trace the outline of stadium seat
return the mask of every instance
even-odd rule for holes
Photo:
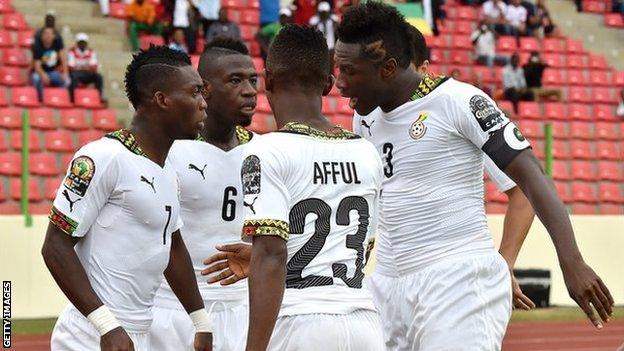
[[[21,213],[20,206],[19,204],[15,203],[3,203],[1,204],[0,205],[0,213],[4,215],[16,215]]]
[[[260,23],[260,19],[259,12],[255,10],[252,9],[242,10],[239,22],[240,24],[259,25]]]
[[[608,141],[598,141],[596,144],[597,155],[599,159],[604,160],[610,160],[619,161],[624,159],[621,149],[618,144],[618,142]]]
[[[510,36],[502,36],[497,39],[496,44],[497,45],[496,50],[498,52],[513,52],[517,50],[517,41],[516,37]]]
[[[571,154],[574,159],[590,160],[594,158],[594,154],[591,142],[574,140],[570,144],[570,150]]]
[[[565,106],[563,103],[553,102],[544,103],[544,116],[546,119],[561,120],[567,120],[567,115],[565,112]]]
[[[9,105],[9,101],[7,99],[6,93],[6,89],[0,87],[0,107],[4,107]]]
[[[62,180],[62,178],[58,177],[49,177],[51,178],[46,178],[44,181],[44,195],[45,199],[50,200],[54,200],[56,196],[57,192],[58,189],[61,184]]]
[[[624,203],[624,195],[622,194],[621,185],[618,183],[601,182],[598,186],[598,194],[600,202],[615,203]]]
[[[585,52],[583,46],[582,41],[568,38],[566,41],[566,51],[569,53],[577,54],[581,54]]]
[[[549,124],[551,125],[554,138],[557,139],[569,139],[570,137],[570,132],[568,131],[568,127],[569,123],[568,122],[556,121],[550,121]]]
[[[143,35],[139,37],[139,45],[141,49],[145,49],[149,48],[150,44],[159,45],[163,45],[165,44],[164,40],[162,36],[156,35]]]
[[[17,32],[17,45],[23,48],[30,48],[32,45],[34,41],[34,36],[35,32],[34,30],[30,30],[26,29],[28,30],[22,30]]]
[[[335,113],[335,107],[333,101],[334,100],[327,97],[323,97],[322,102],[322,111],[320,112],[326,116],[331,115]]]
[[[43,202],[29,203],[28,205],[29,213],[33,215],[49,215],[51,207],[52,207],[52,203],[48,201],[41,201]]]
[[[29,29],[23,14],[18,12],[14,13],[6,14],[3,17],[3,27],[10,30],[17,31]]]
[[[455,24],[454,28],[454,32],[458,34],[470,35],[474,29],[474,22],[468,21],[456,21]]]
[[[596,104],[594,105],[593,106],[593,115],[596,119],[604,121],[612,121],[612,122],[617,120],[614,113],[615,107],[612,105]]]
[[[47,150],[52,151],[68,152],[74,150],[72,135],[69,131],[58,130],[56,131],[49,131],[45,133],[45,146]]]
[[[583,0],[582,3],[582,8],[584,12],[595,13],[604,13],[606,9],[606,2],[601,1],[589,0]]]
[[[572,69],[567,71],[567,83],[573,85],[587,85],[587,79],[585,74],[583,70],[576,69]]]
[[[608,13],[604,15],[605,25],[609,27],[624,28],[624,18],[621,14],[615,13]]]
[[[542,114],[538,102],[528,101],[520,101],[518,105],[519,115],[520,118],[533,119],[542,119]]]
[[[264,114],[259,114],[257,113],[254,117],[250,126],[250,129],[258,133],[263,134],[272,131],[276,130],[276,125],[274,119],[272,115]]]
[[[257,57],[261,55],[261,50],[260,46],[258,42],[254,40],[255,41],[248,42],[249,46],[250,55],[253,57]]]
[[[608,65],[606,58],[602,55],[596,54],[591,54],[591,52],[588,56],[588,61],[590,69],[597,70],[604,70],[609,68]]]
[[[43,196],[39,184],[39,178],[31,178],[28,182],[28,200],[32,202],[38,202],[43,200]],[[10,181],[10,187],[11,199],[18,201],[22,198],[21,189],[21,183],[22,183],[20,178],[12,178]]]
[[[2,50],[2,64],[9,66],[28,67],[31,63],[27,57],[24,49],[20,48],[6,48]]]
[[[349,99],[340,97],[335,100],[336,102],[336,109],[337,113],[347,116],[352,119],[353,114],[353,110],[349,105]],[[348,128],[351,129],[351,126]]]
[[[574,182],[571,187],[572,191],[572,199],[576,202],[595,203],[597,199],[594,187],[588,183]]]
[[[0,203],[4,202],[7,198],[8,193],[7,195],[4,185],[4,182],[1,178],[0,180]],[[0,212],[1,214],[5,214],[2,212]]]
[[[11,0],[0,0],[0,13],[10,13],[14,11],[11,2]]]
[[[575,102],[582,102],[586,103],[591,101],[591,99],[589,93],[585,87],[583,86],[580,86],[576,87],[570,87],[568,91],[568,101]]]
[[[542,44],[543,50],[546,52],[554,52],[558,53],[562,51],[563,49],[563,42],[561,39],[557,38],[544,38]]]
[[[36,153],[30,155],[29,162],[29,170],[32,174],[44,176],[54,176],[59,174],[59,170],[56,163],[56,158],[54,154],[50,153]]]
[[[538,41],[535,37],[520,37],[520,42],[519,49],[526,52],[539,51],[540,45]]]
[[[272,112],[270,106],[266,97],[266,95],[262,94],[257,96],[257,103],[256,110],[259,112],[270,113]]]
[[[501,101],[497,101],[497,105],[500,110],[505,111],[510,113],[513,112],[513,105],[511,101],[505,100],[499,100]]]
[[[40,104],[38,100],[36,88],[29,86],[25,87],[16,87],[12,89],[12,96],[13,104],[17,106],[26,107],[38,107]]]
[[[23,146],[23,134],[21,130],[15,130],[11,132],[11,148],[15,150],[21,150]],[[29,151],[37,151],[41,150],[41,143],[39,135],[39,132],[35,130],[31,130],[29,134]]]
[[[598,212],[598,208],[596,205],[584,203],[576,203],[572,204],[571,209],[572,213],[576,215],[594,215]]]
[[[553,164],[552,173],[553,179],[558,180],[568,180],[572,179],[571,174],[568,168],[568,162],[566,161],[562,161],[558,160],[560,161],[554,161]]]
[[[619,123],[604,122],[596,122],[595,125],[595,134],[597,138],[605,140],[620,140],[620,132]]]
[[[541,123],[537,121],[527,120],[522,120],[516,123],[518,127],[524,136],[530,140],[535,139],[544,139],[544,132],[543,127]]]
[[[575,180],[595,181],[597,178],[597,176],[592,162],[584,161],[572,161],[572,175]]]
[[[558,53],[546,53],[542,55],[542,57],[543,61],[553,68],[561,68],[565,67],[565,64],[564,64],[562,55]]]
[[[584,57],[581,55],[576,55],[568,54],[566,57],[566,67],[570,68],[571,69],[580,69],[585,68],[586,64],[585,63]]]
[[[570,159],[571,155],[570,154],[568,143],[567,141],[557,140],[555,140],[552,145],[552,154],[555,159],[563,160],[566,159]]]
[[[8,30],[0,29],[0,47],[11,47],[14,45],[11,34]]]
[[[126,13],[126,8],[125,10],[126,4],[123,2],[110,2],[109,15],[114,18],[123,19],[127,18]]]
[[[193,67],[197,69],[199,64],[200,58],[202,56],[198,55],[190,55],[191,63],[193,66]]]
[[[507,201],[507,196],[503,193],[498,190],[495,183],[490,181],[489,181],[485,183],[485,198],[487,202],[491,202],[506,203]]]
[[[472,42],[469,35],[461,35],[457,34],[451,36],[451,44],[454,49],[458,49],[473,50],[473,47]]]
[[[562,119],[572,119],[577,120],[592,121],[593,117],[590,111],[590,105],[574,103],[568,105],[568,110],[567,115]]]
[[[593,129],[593,123],[585,122],[579,122],[575,121],[570,123],[570,132],[571,130],[570,136],[575,139],[582,139],[589,140],[593,139],[594,135]]]
[[[544,160],[545,155],[544,146],[544,142],[541,140],[535,139],[537,140],[531,140],[532,148],[534,155],[540,160]]]
[[[85,130],[89,128],[86,118],[85,111],[82,109],[65,109],[61,110],[60,117],[60,123],[61,127],[66,129],[73,130]]]
[[[17,152],[11,152],[7,153],[0,153],[0,175],[15,176],[19,176],[21,173],[21,154]]]
[[[592,86],[608,86],[611,84],[611,80],[607,71],[593,70],[589,75],[589,81]]]
[[[624,181],[624,170],[621,164],[617,162],[599,161],[598,164],[598,172],[599,178],[603,180],[619,181]]]
[[[77,107],[84,107],[88,109],[97,109],[103,107],[100,98],[98,90],[94,88],[83,88],[75,90],[74,103]]]
[[[428,48],[442,48],[446,46],[445,42],[444,41],[446,37],[441,35],[437,36],[431,35],[429,36],[425,36],[425,40]]]
[[[61,87],[57,88],[53,87],[45,87],[43,97],[43,104],[49,107],[60,108],[67,108],[72,107],[72,103],[71,103],[68,89]]]
[[[256,57],[252,58],[253,63],[256,70],[259,74],[264,71],[264,61],[259,57]]]
[[[74,157],[74,154],[76,153],[70,152],[68,153],[62,153],[61,156],[61,167],[64,172],[66,171]],[[99,135],[95,140],[96,140],[103,135]]]
[[[117,120],[116,112],[114,110],[106,109],[96,110],[92,111],[92,126],[96,129],[106,131],[112,131],[116,130],[120,128],[120,126]]]
[[[456,64],[470,64],[472,61],[472,52],[467,50],[452,50],[450,53],[450,57],[449,62]]]
[[[244,5],[242,1],[240,0],[223,0],[222,2],[222,6],[226,8],[240,8],[244,7]]]
[[[603,203],[599,205],[599,210],[600,214],[605,215],[623,215],[624,213],[624,206],[616,204],[604,203]]]
[[[13,129],[20,129],[22,126],[22,117],[21,119],[22,112],[20,109],[13,107],[6,107],[4,108],[0,108],[0,128]]]
[[[90,142],[93,141],[100,139],[104,134],[104,132],[95,130],[85,130],[87,131],[82,131],[78,133],[78,147],[81,147]]]
[[[543,85],[548,86],[559,86],[563,84],[564,82],[563,78],[562,71],[558,69],[554,69],[548,68],[544,71],[542,78],[542,81]]]
[[[442,63],[446,62],[444,54],[444,51],[439,49],[431,49],[430,52],[430,58],[431,62],[436,63]]]
[[[52,109],[46,108],[34,108],[29,110],[29,121],[32,128],[39,129],[48,130],[57,128],[54,118],[54,113]]]
[[[617,71],[612,74],[612,84],[615,86],[624,87],[624,71]]]
[[[0,84],[8,86],[21,86],[26,85],[26,81],[21,72],[21,69],[17,67],[2,66],[0,69]]]
[[[247,25],[241,25],[240,27],[241,37],[244,41],[248,42],[254,40],[254,38],[256,31],[254,27],[255,26]]]
[[[0,131],[0,151],[4,152],[4,151],[8,150],[8,138],[6,135],[5,131],[1,130]]]
[[[568,203],[572,201],[572,195],[570,189],[569,183],[565,182],[555,181],[555,187],[561,198],[564,203]]]
[[[596,103],[614,104],[618,102],[616,98],[612,95],[612,91],[610,88],[604,87],[594,87],[593,86],[591,99]]]
[[[454,18],[463,20],[472,21],[476,21],[478,18],[478,11],[476,8],[469,6],[455,6],[455,9]]]

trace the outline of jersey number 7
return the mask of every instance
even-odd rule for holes
[[[355,261],[355,273],[353,277],[347,277],[347,266],[343,263],[332,263],[333,277],[317,275],[310,275],[302,277],[303,270],[321,250],[325,243],[328,235],[330,234],[332,209],[325,201],[316,198],[312,198],[301,201],[292,208],[289,217],[290,235],[303,234],[306,216],[312,213],[317,215],[314,234],[292,258],[287,262],[286,287],[301,289],[309,287],[332,285],[334,277],[342,279],[349,288],[361,288],[364,275],[363,271],[364,263],[364,253],[365,249],[363,243],[366,238],[369,222],[369,207],[365,198],[358,196],[350,196],[341,200],[336,212],[336,224],[344,226],[350,224],[349,212],[356,209],[359,216],[359,225],[356,234],[346,235],[346,247],[357,251],[357,257]]]

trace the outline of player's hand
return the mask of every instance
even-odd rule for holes
[[[596,328],[601,329],[603,326],[600,320],[608,322],[613,310],[614,301],[608,289],[602,281],[592,269],[582,260],[567,262],[562,262],[561,266],[565,282],[569,295],[581,308]]]
[[[512,299],[514,308],[517,308],[525,310],[530,310],[536,307],[535,303],[528,297],[523,293],[512,271],[510,269],[511,277],[512,291],[513,295]]]
[[[221,281],[221,285],[229,285],[248,277],[249,271],[249,264],[251,256],[251,245],[243,244],[228,244],[215,247],[220,251],[204,260],[204,264],[209,266],[200,272],[204,276],[217,272],[220,274],[208,277],[207,282],[211,284]]]
[[[132,341],[126,332],[122,327],[118,327],[105,334],[100,338],[100,346],[102,351],[134,351],[134,346]]]
[[[194,350],[197,351],[212,351],[212,333],[199,332],[195,334],[194,345]]]

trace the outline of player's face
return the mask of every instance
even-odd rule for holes
[[[245,55],[229,55],[222,57],[218,60],[213,72],[212,77],[208,82],[210,85],[210,92],[207,101],[209,105],[207,110],[209,118],[223,118],[222,123],[226,123],[236,125],[247,126],[251,124],[252,117],[255,112],[257,97],[257,88],[258,76],[252,61],[250,57]]]
[[[379,70],[371,61],[361,57],[361,44],[349,44],[338,41],[335,47],[335,63],[339,70],[339,74],[336,81],[336,86],[339,90],[342,96],[350,98],[350,107],[354,109],[359,115],[367,115],[380,105],[381,85]]]
[[[204,87],[203,82],[195,69],[191,65],[179,68],[179,73],[177,82],[172,82],[172,88],[168,96],[170,109],[168,111],[169,121],[167,121],[167,130],[170,132],[173,139],[191,139],[195,138],[203,127],[207,105],[202,95],[202,91]]]

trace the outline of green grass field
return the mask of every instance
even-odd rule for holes
[[[512,323],[522,321],[563,321],[586,320],[584,313],[579,308],[565,307],[555,307],[557,308],[538,309],[531,311],[514,311],[511,319]],[[44,319],[14,320],[12,324],[12,330],[15,335],[34,334],[50,334],[56,320],[54,317],[50,319]],[[624,320],[624,307],[616,307],[613,317],[614,320]]]

